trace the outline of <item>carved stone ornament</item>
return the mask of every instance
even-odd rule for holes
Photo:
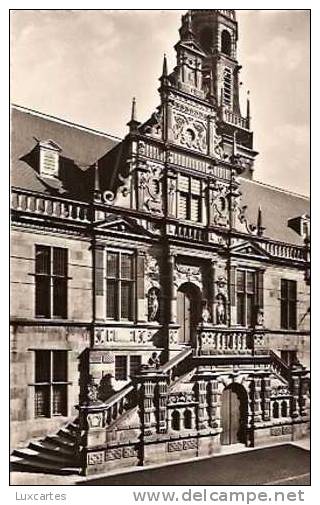
[[[221,293],[217,295],[216,308],[216,324],[221,325],[225,325],[227,321],[226,314],[226,299]]]
[[[147,285],[149,289],[153,287],[158,287],[161,285],[159,284],[160,278],[160,271],[158,261],[155,257],[147,254],[145,257],[145,275],[147,283]]]
[[[216,183],[211,190],[210,204],[211,210],[211,221],[213,225],[224,227],[228,226],[229,220],[228,197],[229,189],[227,185],[223,184]]]
[[[290,392],[287,386],[284,386],[280,385],[280,386],[273,388],[272,388],[271,392],[271,396],[277,397],[280,396],[286,396],[290,395]]]
[[[172,130],[174,140],[181,145],[185,146],[190,149],[194,149],[202,152],[206,152],[207,148],[207,130],[205,125],[201,122],[180,114],[176,114],[174,117],[174,122]]]
[[[101,403],[101,402],[98,396],[99,396],[99,385],[95,383],[93,378],[94,377],[90,376],[89,381],[87,385],[87,400],[88,404],[94,404]]]
[[[139,192],[139,199],[144,209],[150,212],[156,213],[160,213],[163,211],[162,200],[162,183],[163,167],[155,163],[148,163],[143,166],[143,170],[139,174],[138,190]]]
[[[184,403],[191,403],[195,401],[195,397],[193,393],[189,393],[180,392],[176,393],[170,394],[169,398],[169,402],[173,404]]]
[[[153,321],[158,321],[159,317],[159,305],[160,307],[159,300],[159,290],[155,288],[151,288],[149,291],[148,296],[148,321],[152,322]]]
[[[200,266],[199,266],[176,264],[176,268],[174,274],[174,285],[178,286],[186,282],[192,282],[198,285],[201,284],[201,270]]]

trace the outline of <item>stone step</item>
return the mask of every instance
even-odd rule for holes
[[[52,454],[48,452],[40,452],[36,450],[32,449],[28,447],[23,449],[16,449],[13,451],[13,455],[26,460],[31,460],[41,461],[50,465],[65,466],[69,465],[76,466],[77,462],[76,461],[76,457],[68,456],[61,454]]]
[[[76,443],[76,435],[69,430],[64,427],[62,429],[61,427],[57,433],[57,436],[61,437],[66,440],[72,442]]]
[[[16,456],[11,456],[10,461],[10,465],[12,470],[17,471],[39,473],[53,474],[62,475],[71,475],[76,474],[80,475],[81,471],[80,467],[65,466],[61,466],[40,461],[36,460],[27,460],[23,458]]]
[[[72,458],[75,454],[75,447],[63,446],[57,444],[53,442],[46,440],[36,440],[38,441],[33,441],[29,443],[28,448],[32,449],[39,452],[46,452],[53,455],[59,455]]]
[[[47,435],[43,440],[50,443],[53,443],[59,446],[66,448],[74,449],[75,445],[75,440],[67,439],[63,438],[60,436],[56,434],[51,434],[53,435]]]

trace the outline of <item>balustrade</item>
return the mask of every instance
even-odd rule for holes
[[[252,336],[244,332],[236,331],[225,331],[211,330],[205,331],[201,330],[199,334],[198,339],[198,347],[196,351],[196,355],[242,354],[252,354],[252,348],[250,345]]]
[[[65,199],[59,199],[55,197],[36,194],[13,190],[11,204],[12,209],[21,212],[69,220],[81,222],[90,222],[89,206],[87,204]]]
[[[206,241],[207,239],[207,233],[204,229],[190,225],[181,224],[177,224],[175,228],[175,234],[177,237],[187,239],[201,241]]]

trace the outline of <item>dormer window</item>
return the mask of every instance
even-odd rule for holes
[[[296,231],[299,235],[305,239],[309,237],[310,235],[310,219],[308,215],[307,214],[303,214],[303,215],[293,218],[289,219],[288,222],[288,226],[292,229]]]
[[[61,152],[61,148],[55,143],[51,140],[45,141],[39,141],[39,167],[40,175],[48,177],[53,177],[58,176],[59,170],[59,157]]]

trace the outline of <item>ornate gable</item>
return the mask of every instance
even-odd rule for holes
[[[269,257],[265,250],[263,250],[260,246],[255,243],[249,241],[245,241],[243,242],[235,245],[231,248],[231,252],[234,254],[248,256],[255,258],[264,259],[268,259]]]
[[[127,217],[122,217],[115,215],[109,215],[107,218],[99,222],[96,222],[96,226],[99,230],[104,231],[138,235],[143,236],[153,236],[153,234],[138,223],[135,219]]]

